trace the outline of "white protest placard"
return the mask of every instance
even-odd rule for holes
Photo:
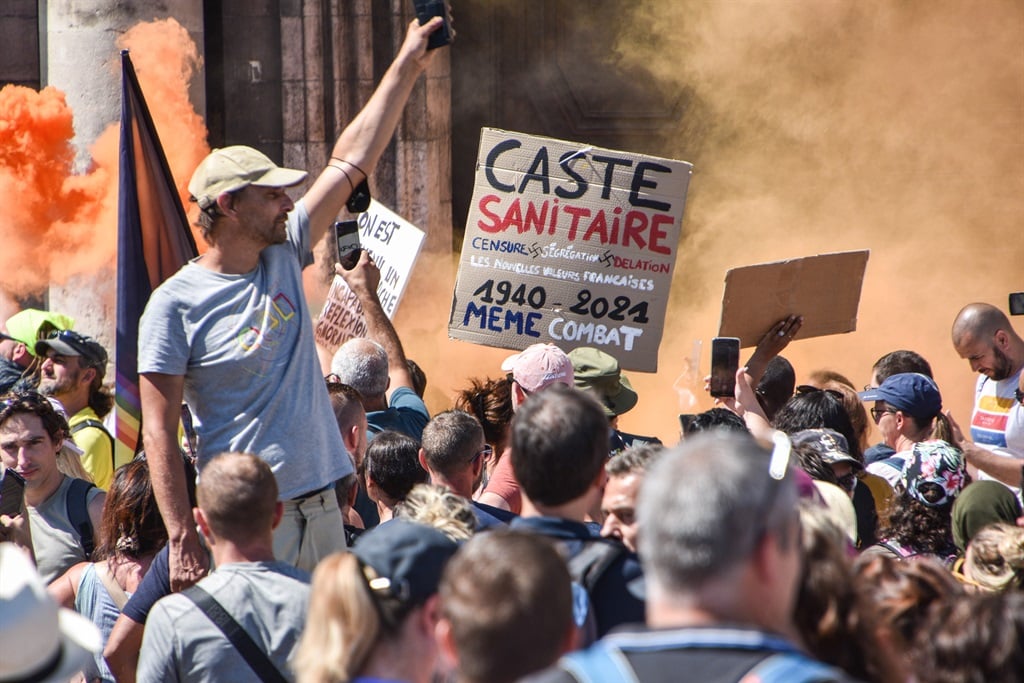
[[[486,128],[481,133],[474,193],[468,216],[449,324],[449,337],[485,345],[518,350],[537,342],[552,342],[567,351],[578,346],[594,346],[614,356],[625,370],[655,371],[692,164],[686,162],[600,148],[531,135]]]
[[[424,232],[374,199],[368,210],[358,215],[360,247],[368,252],[381,272],[377,293],[383,309],[390,319],[394,316],[425,238]],[[318,344],[332,353],[350,338],[365,336],[366,330],[362,309],[356,297],[341,277],[336,274],[316,326],[315,337]]]

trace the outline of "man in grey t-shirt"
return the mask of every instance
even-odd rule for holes
[[[212,552],[216,570],[184,593],[170,595],[157,602],[147,619],[136,680],[165,683],[173,681],[260,681],[254,670],[198,603],[207,595],[242,628],[255,645],[286,678],[291,679],[287,663],[298,642],[306,620],[309,591],[309,574],[286,563],[273,560],[273,528],[280,522],[283,512],[275,479],[268,465],[252,454],[226,453],[211,459],[197,488],[198,505],[194,517]]]
[[[209,458],[225,450],[251,452],[269,463],[278,480],[286,517],[274,536],[277,557],[309,569],[323,556],[344,546],[343,528],[331,484],[352,471],[335,423],[315,351],[311,322],[303,297],[301,270],[312,262],[312,246],[320,240],[356,187],[376,165],[394,130],[413,86],[432,59],[426,48],[428,36],[442,24],[438,18],[422,26],[411,24],[401,50],[368,103],[337,139],[327,166],[296,205],[284,190],[305,180],[305,172],[281,168],[252,148],[237,146],[213,151],[199,166],[188,186],[200,209],[198,223],[210,248],[155,291],[140,324],[139,367],[144,439],[158,503],[168,531],[171,587],[179,591],[205,574],[206,560],[189,513],[183,470],[178,454],[177,429],[183,397],[194,412],[200,477]]]

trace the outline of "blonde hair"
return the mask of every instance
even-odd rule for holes
[[[986,591],[997,592],[1021,585],[1024,580],[1024,529],[1007,523],[998,522],[987,526],[977,532],[968,544],[963,565],[963,573],[970,583]]]
[[[91,483],[95,484],[94,478],[85,468],[81,461],[82,457],[63,444],[56,454],[56,463],[58,471],[67,476],[73,478],[83,479]]]
[[[469,501],[442,486],[430,484],[417,484],[404,499],[396,507],[394,516],[434,527],[456,542],[467,540],[473,535],[476,525],[476,517]]]
[[[381,620],[368,588],[358,559],[349,552],[337,552],[322,560],[313,573],[311,588],[311,600],[305,629],[301,637],[292,666],[298,683],[346,683],[354,679],[366,663],[376,644],[381,631]]]

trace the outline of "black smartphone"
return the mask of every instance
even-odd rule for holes
[[[432,33],[428,40],[427,49],[432,50],[450,44],[454,39],[454,32],[451,27],[451,18],[447,0],[413,0],[417,18],[421,26],[427,23],[435,16],[440,16],[443,20],[443,25]]]
[[[337,248],[337,259],[344,269],[351,270],[358,262],[361,252],[358,221],[354,220],[347,220],[334,223]]]
[[[711,352],[711,370],[710,391],[711,397],[733,397],[735,390],[735,376],[739,366],[739,354],[740,346],[739,339],[734,337],[716,337],[712,339]]]
[[[21,513],[23,506],[25,480],[16,472],[8,468],[4,472],[0,486],[0,515],[15,516]]]
[[[1024,315],[1024,292],[1018,292],[1009,294],[1009,310],[1010,314],[1015,316],[1020,315]]]
[[[698,416],[695,414],[678,414],[681,432],[684,436],[690,432],[693,423]]]

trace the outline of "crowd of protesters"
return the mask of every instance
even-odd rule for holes
[[[308,312],[302,304],[301,271],[341,207],[360,194],[393,132],[410,90],[431,59],[425,43],[439,21],[411,25],[398,56],[364,109],[336,140],[330,162],[297,203],[286,192],[307,178],[244,146],[213,151],[189,182],[210,249],[155,291],[141,323],[139,363],[144,452],[119,463],[103,420],[112,404],[103,384],[108,352],[59,314],[27,310],[9,319],[0,337],[0,458],[4,467],[0,544],[0,680],[402,682],[787,681],[1012,682],[1024,677],[1024,520],[1020,490],[1024,460],[1024,343],[1000,309],[968,303],[952,323],[951,345],[978,375],[974,412],[964,429],[947,413],[927,360],[907,349],[884,354],[872,368],[843,368],[872,378],[863,391],[836,369],[795,368],[781,355],[804,320],[793,315],[768,329],[745,366],[737,370],[735,396],[686,419],[677,446],[620,431],[618,421],[639,399],[614,357],[597,348],[537,344],[509,357],[489,378],[468,378],[450,408],[431,417],[422,398],[425,376],[408,357],[376,294],[380,273],[365,252],[352,269],[337,268],[365,311],[367,336],[342,345],[323,377]],[[183,434],[182,404],[193,418]],[[871,445],[872,420],[883,441]]]

